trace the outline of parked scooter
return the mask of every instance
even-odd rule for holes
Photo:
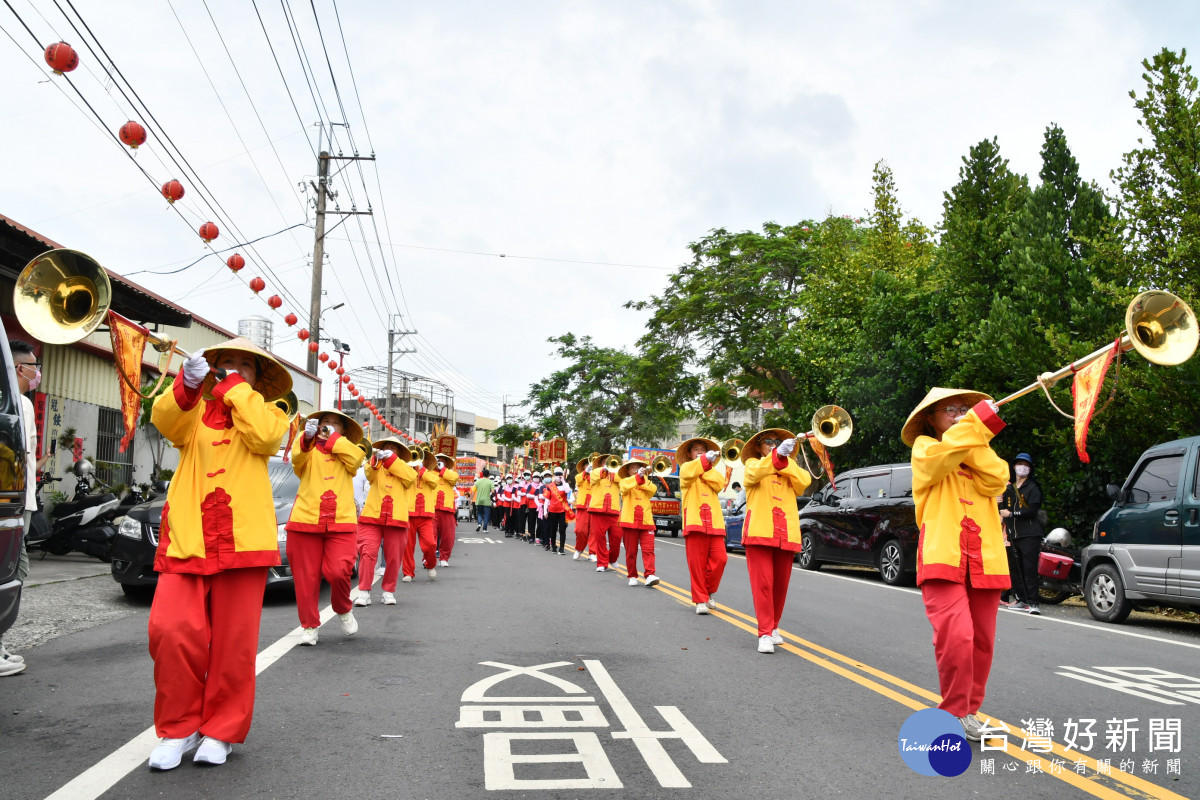
[[[1081,549],[1073,547],[1070,534],[1066,529],[1060,527],[1052,530],[1043,540],[1039,556],[1040,598],[1041,602],[1049,604],[1057,604],[1074,595],[1082,593]]]
[[[71,500],[57,504],[48,521],[40,507],[33,515],[30,531],[26,533],[26,546],[29,551],[40,551],[56,555],[64,555],[74,550],[107,562],[111,560],[111,548],[116,529],[113,523],[120,501],[111,491],[92,495],[93,468],[90,462],[82,460],[74,465],[73,472],[77,479],[75,493]],[[38,484],[60,480],[44,475]]]

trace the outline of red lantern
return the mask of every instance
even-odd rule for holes
[[[353,394],[357,395],[355,384],[349,383],[347,387],[348,391],[349,391]]]
[[[52,69],[55,74],[61,75],[66,72],[74,71],[77,67],[79,62],[77,53],[71,46],[64,42],[59,42],[45,47],[44,55],[45,61]]]
[[[268,298],[267,302],[269,306],[273,309],[277,309],[281,307],[283,302],[282,298],[278,295],[273,295]]]
[[[235,253],[227,258],[227,266],[236,273],[242,269],[245,265],[245,259],[239,253]]]
[[[336,370],[336,374],[342,377],[345,373],[344,367],[338,366]]]
[[[177,180],[173,179],[162,185],[161,190],[162,195],[172,204],[183,197],[185,193],[182,183]]]
[[[319,344],[316,342],[310,342],[308,347],[310,352],[315,353],[319,350]]]
[[[142,125],[134,121],[129,121],[119,128],[119,137],[122,142],[133,149],[135,149],[146,141],[147,136],[145,130]]]
[[[219,229],[213,222],[207,222],[202,224],[198,230],[200,237],[207,243],[219,237]]]
[[[347,375],[341,375],[341,381],[344,385],[349,383],[349,376]],[[340,373],[340,369],[339,367],[339,371]]]
[[[310,335],[309,331],[305,328],[298,331],[297,334],[298,338],[303,341],[308,339]]]
[[[323,362],[327,362],[329,358],[329,354],[326,352],[322,352],[319,356],[319,360]]]
[[[297,316],[293,313],[288,313],[284,319],[285,323],[290,327],[296,324],[298,320]]]
[[[249,286],[256,295],[265,288],[265,282],[260,276],[250,279]]]

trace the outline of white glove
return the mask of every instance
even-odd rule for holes
[[[210,370],[209,363],[201,352],[187,358],[182,365],[183,382],[186,388],[194,389],[200,386]]]
[[[647,470],[643,467],[639,467],[637,474],[640,476],[645,476]]]
[[[371,451],[373,456],[376,461],[382,461],[387,457],[387,453],[381,449],[376,448]]]
[[[786,439],[777,446],[777,453],[783,457],[787,458],[796,446],[796,439]]]
[[[317,433],[319,425],[318,420],[311,418],[305,422],[304,434],[306,439],[313,439]]]
[[[714,450],[710,450],[705,453],[705,457],[710,464],[716,463],[716,462],[720,457],[720,453]]]
[[[992,412],[994,414],[999,415],[999,407],[997,403],[991,400],[985,401],[987,406]]]

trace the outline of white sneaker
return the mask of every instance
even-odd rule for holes
[[[573,560],[579,560],[580,556],[580,554],[577,550],[573,555]]]
[[[385,605],[396,605],[397,603],[396,599],[394,594],[390,592],[382,592],[382,603]]]
[[[444,568],[449,566],[448,561],[443,559],[443,560],[438,561],[438,562],[437,566],[440,567]]]
[[[597,557],[595,554],[591,554],[588,559],[592,562],[597,562]]]
[[[710,610],[716,610],[718,606],[715,599],[715,595],[710,595],[709,600],[708,598],[707,604]]]
[[[597,566],[595,571],[599,573],[607,572],[607,568],[602,566]]]
[[[652,587],[660,582],[660,579],[656,575],[652,574],[645,577],[645,585],[648,587]]]
[[[773,644],[780,645],[784,643],[784,640],[777,628],[771,633],[771,639]]]
[[[427,575],[430,581],[436,580],[437,576],[437,572],[435,568],[431,568],[427,570]]]
[[[15,662],[4,659],[0,659],[0,676],[5,676],[14,675],[24,671],[27,665],[22,662]]]
[[[704,603],[697,603],[695,606],[695,613],[698,615],[709,615],[709,610],[708,606]]]
[[[343,632],[346,636],[352,636],[356,634],[358,630],[358,624],[351,611],[338,615],[341,621],[341,625]]]
[[[160,742],[152,751],[149,758],[148,765],[151,769],[168,770],[176,767],[180,764],[183,754],[197,747],[201,738],[200,734],[197,732],[183,739],[162,738]]]
[[[770,654],[775,652],[774,644],[770,635],[764,635],[759,637],[757,649],[759,653]]]
[[[402,578],[402,582],[412,582],[413,578],[413,576],[409,575],[404,575]]]
[[[633,586],[637,586],[638,582],[637,578],[629,578],[628,585],[632,587]]]
[[[354,601],[354,605],[363,607],[371,605],[371,598],[369,590],[362,590],[360,589]]]
[[[23,657],[9,652],[0,640],[0,660],[2,660],[17,664],[22,664],[26,662]]]
[[[214,765],[224,764],[228,755],[232,750],[232,744],[210,737],[205,736],[193,759],[193,763],[206,763]]]
[[[303,645],[315,646],[318,641],[318,628],[303,628],[300,637],[300,644]]]
[[[480,532],[482,527],[481,525],[477,525],[476,530],[476,532]]]

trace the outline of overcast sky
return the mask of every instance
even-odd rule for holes
[[[1137,115],[1127,92],[1142,89],[1141,61],[1165,47],[1199,52],[1200,2],[843,2],[348,2],[319,1],[311,5],[291,2],[295,39],[279,2],[246,0],[75,3],[124,81],[114,80],[51,0],[11,0],[18,16],[0,8],[5,176],[0,185],[0,212],[232,330],[241,316],[273,313],[202,244],[194,229],[209,218],[221,225],[218,251],[258,236],[241,277],[264,276],[268,294],[287,288],[285,307],[308,321],[313,211],[299,185],[315,177],[319,119],[335,121],[333,152],[375,154],[376,163],[343,162],[334,184],[341,209],[373,207],[375,218],[353,217],[328,234],[325,290],[325,333],[351,344],[350,366],[385,365],[389,315],[404,315],[394,326],[417,330],[396,366],[447,381],[467,410],[500,418],[502,397],[518,403],[533,382],[558,367],[546,338],[570,331],[609,346],[632,346],[646,317],[621,305],[657,293],[694,241],[716,226],[737,230],[833,214],[867,214],[872,164],[883,158],[892,167],[903,209],[933,228],[968,147],[994,135],[1014,169],[1036,178],[1044,128],[1061,125],[1086,177],[1108,189],[1108,173],[1137,142]],[[97,121],[63,78],[51,75],[23,21],[44,44],[65,39],[79,50],[82,63],[69,79],[104,122]],[[146,122],[153,135],[131,161],[111,136],[128,118]],[[215,213],[170,155],[158,131],[167,135],[219,204]],[[276,316],[277,352],[303,365],[302,345]],[[171,177],[183,180],[189,194],[171,210],[156,188]],[[121,95],[132,87],[158,124]]]

